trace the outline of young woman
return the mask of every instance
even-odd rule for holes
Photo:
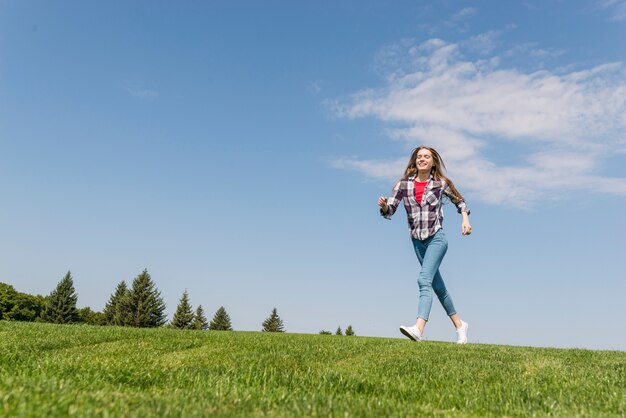
[[[415,341],[420,341],[432,307],[432,292],[434,291],[454,325],[457,333],[457,343],[466,344],[468,324],[460,319],[458,315],[439,271],[439,267],[447,250],[447,240],[442,228],[443,218],[442,204],[445,196],[454,203],[462,217],[461,231],[463,235],[469,235],[472,231],[469,221],[470,212],[463,198],[454,185],[443,173],[445,169],[443,162],[437,151],[430,147],[420,146],[413,151],[403,177],[395,186],[389,198],[379,197],[380,214],[387,219],[391,219],[399,204],[403,203],[407,213],[409,227],[415,252],[422,267],[418,278],[419,294],[418,315],[414,326],[401,326],[400,331],[409,338]]]

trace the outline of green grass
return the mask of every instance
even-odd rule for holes
[[[399,339],[243,332],[214,332],[57,325],[0,321],[0,416],[13,417],[92,417],[166,416],[170,417],[219,416],[471,416],[626,416],[626,352],[551,349],[471,344],[464,346],[439,342],[416,343]]]

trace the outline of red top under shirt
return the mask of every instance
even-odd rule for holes
[[[423,194],[428,181],[422,182],[415,180],[415,188],[414,186],[415,192],[415,198],[417,202],[421,205]]]

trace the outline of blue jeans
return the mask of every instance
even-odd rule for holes
[[[449,317],[456,313],[451,297],[448,293],[441,275],[439,271],[439,267],[447,250],[448,245],[446,236],[441,228],[434,235],[422,241],[412,238],[414,249],[419,261],[421,265],[421,270],[418,278],[419,294],[418,317],[428,321],[432,303],[432,292],[434,291]]]

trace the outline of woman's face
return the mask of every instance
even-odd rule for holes
[[[433,166],[433,158],[430,150],[423,148],[418,151],[416,157],[415,162],[419,172],[430,172]]]

